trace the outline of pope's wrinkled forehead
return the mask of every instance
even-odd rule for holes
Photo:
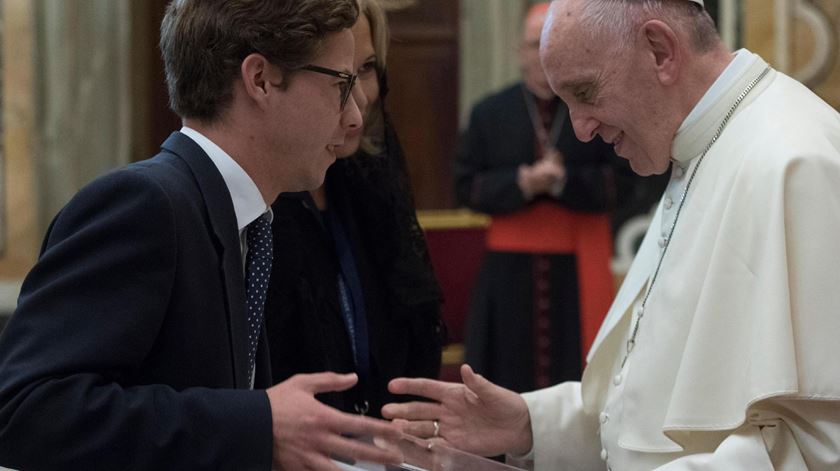
[[[611,36],[607,34],[592,34],[580,20],[586,0],[559,0],[552,3],[542,32],[540,50],[540,59],[550,86],[555,93],[563,97],[563,93],[593,82],[601,73],[611,55],[613,49],[608,42]]]
[[[573,38],[577,36],[575,29],[579,23],[581,2],[578,0],[566,0],[562,1],[553,1],[549,9],[541,34],[540,45],[540,56],[544,67],[550,62],[555,55],[570,46],[568,38]]]

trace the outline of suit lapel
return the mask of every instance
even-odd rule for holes
[[[247,318],[245,310],[245,289],[242,259],[237,222],[231,197],[223,178],[216,167],[204,151],[191,139],[179,132],[175,132],[163,143],[162,148],[177,155],[187,163],[191,170],[201,191],[212,229],[217,242],[217,249],[222,262],[220,268],[224,284],[234,378],[234,386],[238,388],[248,388],[248,373]]]

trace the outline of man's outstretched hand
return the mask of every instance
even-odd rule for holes
[[[372,437],[395,443],[401,436],[399,426],[385,421],[343,413],[319,402],[314,396],[318,393],[347,390],[357,382],[356,374],[317,373],[297,375],[267,390],[272,413],[274,442],[273,456],[274,468],[282,470],[313,470],[340,471],[332,460],[332,456],[386,464],[400,464],[403,456],[395,449],[386,450],[364,442],[347,438],[349,436]]]

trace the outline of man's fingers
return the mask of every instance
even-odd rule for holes
[[[432,420],[439,419],[443,411],[438,403],[418,402],[410,402],[408,403],[393,403],[385,405],[382,409],[382,413],[383,417],[391,419],[396,418],[400,418],[410,420]]]
[[[330,435],[324,439],[323,447],[327,449],[334,455],[342,458],[360,461],[366,461],[385,464],[399,464],[403,462],[403,455],[394,447],[390,449],[384,449],[368,443],[343,437],[336,435]]]
[[[441,402],[446,391],[456,384],[421,378],[398,378],[391,381],[388,386],[389,391],[395,394],[420,396]]]
[[[347,435],[377,437],[392,441],[397,441],[401,436],[401,432],[398,426],[386,421],[362,416],[343,413],[336,411],[329,419],[328,427],[334,432]]]
[[[398,427],[401,432],[405,434],[414,435],[409,432],[409,428],[412,422],[404,419],[397,418],[393,419],[391,423]]]
[[[304,390],[313,394],[328,392],[343,391],[348,389],[355,385],[358,379],[357,375],[353,373],[349,374],[340,374],[329,372],[324,373],[306,374],[295,375],[291,380],[299,383]]]
[[[417,437],[426,439],[435,437],[435,431],[434,422],[429,420],[411,421],[400,419],[395,419],[394,423],[401,429],[403,433]]]

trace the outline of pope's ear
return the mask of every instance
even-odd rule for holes
[[[261,100],[268,96],[272,84],[279,85],[284,78],[282,73],[279,68],[274,66],[263,56],[257,53],[252,53],[242,61],[240,69],[240,77],[243,83],[246,93],[254,100]]]
[[[657,20],[650,20],[644,24],[640,30],[642,37],[643,47],[647,48],[654,61],[656,74],[660,82],[664,85],[671,85],[677,80],[682,62],[682,56],[680,46],[680,39],[674,30],[664,22]]]

